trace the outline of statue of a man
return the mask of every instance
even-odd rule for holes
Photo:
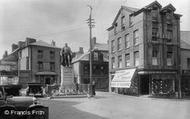
[[[71,49],[67,44],[66,42],[65,45],[62,49],[62,59],[63,57],[62,61],[62,65],[65,66],[69,67],[71,65],[72,57],[72,53]]]

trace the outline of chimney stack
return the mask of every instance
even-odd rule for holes
[[[12,52],[18,48],[18,45],[17,45],[13,43],[12,46]]]
[[[96,43],[96,37],[93,37],[92,40],[92,47],[93,49]]]
[[[51,44],[52,46],[56,46],[56,44],[54,40],[52,40]]]
[[[28,45],[31,43],[37,42],[36,41],[36,39],[27,37],[25,42],[27,46]]]
[[[84,52],[83,47],[79,47],[79,53],[83,54]]]
[[[8,52],[6,50],[3,55],[3,59],[4,58],[8,56]]]

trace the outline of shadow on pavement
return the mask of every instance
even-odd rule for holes
[[[103,117],[90,113],[79,110],[74,107],[74,105],[80,104],[81,102],[65,101],[66,100],[62,101],[50,100],[45,100],[44,99],[43,104],[49,107],[49,119],[105,119],[107,118]]]

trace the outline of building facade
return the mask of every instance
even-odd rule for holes
[[[26,38],[26,41],[19,41],[18,44],[12,44],[12,52],[9,56],[13,55],[17,57],[17,68],[19,80],[19,84],[22,84],[23,86],[27,86],[28,83],[39,83],[45,86],[48,85],[59,85],[60,83],[61,76],[60,63],[60,51],[61,49],[55,46],[55,42],[53,40],[51,45],[45,42],[41,41],[36,41],[36,39],[28,38]]]
[[[181,31],[181,88],[183,96],[190,96],[190,31]]]
[[[92,78],[95,82],[96,88],[96,90],[101,90],[108,91],[109,84],[108,71],[108,45],[106,44],[96,43],[96,39],[94,38],[93,37],[92,46],[93,51],[92,54]],[[90,71],[89,56],[89,52],[85,52],[84,54],[80,55],[80,56],[73,59],[72,64],[73,64],[74,76],[78,84],[89,84],[90,82]]]
[[[5,56],[7,57],[2,57],[4,58],[0,60],[0,85],[16,84],[18,84],[19,78],[18,78],[17,63],[16,57],[12,56]]]
[[[163,7],[156,1],[140,9],[133,8],[124,6],[121,7],[113,22],[111,27],[108,28],[109,36],[109,68],[110,90],[115,92],[127,94],[150,94],[154,95],[165,94],[174,94],[178,89],[178,83],[180,71],[180,22],[179,24],[181,15],[175,13],[175,8],[170,4],[164,7]]]

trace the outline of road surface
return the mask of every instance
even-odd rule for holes
[[[190,100],[167,99],[160,99],[144,97],[144,96],[139,97],[131,96],[116,94],[105,92],[97,92],[97,96],[93,98],[87,99],[89,98],[66,98],[46,99],[42,99],[42,101],[41,101],[44,105],[49,106],[49,119],[190,119]]]

